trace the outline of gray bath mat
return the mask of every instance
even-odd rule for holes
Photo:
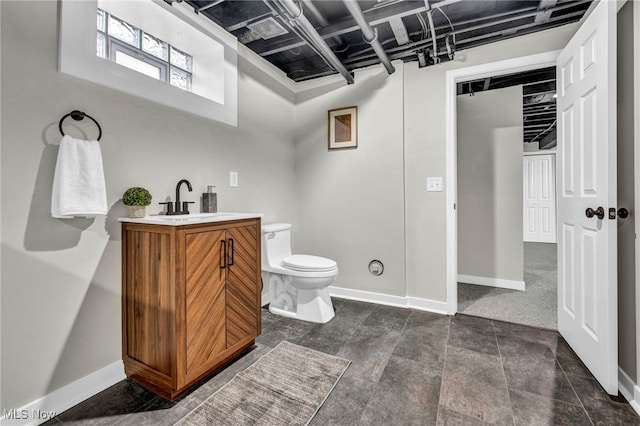
[[[229,382],[178,423],[180,426],[239,425],[306,425],[311,421],[349,365],[351,361],[283,341],[277,346],[245,370],[239,373]]]

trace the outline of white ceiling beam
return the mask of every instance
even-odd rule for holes
[[[409,35],[405,26],[401,18],[397,17],[388,20],[395,38],[398,45],[403,45],[409,43],[410,41]]]
[[[557,0],[540,0],[538,5],[538,9],[539,13],[535,17],[535,23],[540,24],[545,23],[549,21],[553,12],[553,8],[557,5]]]

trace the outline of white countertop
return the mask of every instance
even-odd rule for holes
[[[217,213],[196,213],[185,215],[150,215],[143,218],[138,218],[122,217],[118,218],[118,222],[125,222],[145,224],[156,224],[172,226],[176,226],[207,223],[220,222],[253,218],[260,218],[264,215],[255,213],[241,213],[219,212]]]

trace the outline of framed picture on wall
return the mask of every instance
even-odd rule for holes
[[[350,148],[353,149],[357,148],[357,106],[336,109],[328,111],[328,150],[346,149]]]

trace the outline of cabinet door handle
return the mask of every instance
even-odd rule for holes
[[[231,266],[235,265],[234,264],[234,251],[235,253],[234,246],[234,239],[230,238],[229,240],[230,244],[231,255],[231,259],[228,265]]]
[[[226,240],[221,240],[221,249],[222,253],[221,256],[221,260],[222,264],[220,266],[221,269],[223,269],[227,267],[227,255]]]

